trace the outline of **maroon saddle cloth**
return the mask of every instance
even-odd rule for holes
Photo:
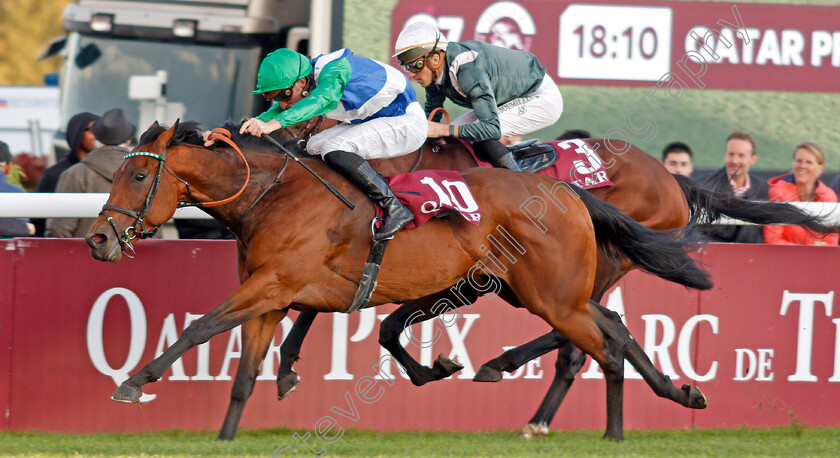
[[[456,214],[477,225],[481,222],[481,211],[468,186],[459,172],[444,170],[425,170],[391,176],[386,178],[397,199],[413,212],[415,219],[406,226],[404,230],[415,229],[433,217],[438,217]],[[377,216],[381,216],[381,209],[376,205]]]
[[[572,183],[584,189],[591,189],[614,185],[607,176],[607,172],[603,162],[592,145],[583,139],[545,142],[531,141],[508,147],[524,172],[536,173]],[[468,150],[472,154],[479,166],[492,167],[491,164],[477,157],[472,147],[467,141],[460,140]]]

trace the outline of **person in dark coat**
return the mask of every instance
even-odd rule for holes
[[[73,116],[68,123],[66,131],[66,136],[69,148],[67,155],[55,164],[44,171],[36,187],[35,192],[42,193],[51,193],[55,192],[60,175],[66,170],[77,163],[96,147],[95,138],[91,130],[92,125],[100,117],[92,113],[83,112]],[[35,226],[35,236],[41,237],[45,236],[46,219],[33,219],[32,222]]]
[[[87,154],[80,162],[72,166],[62,173],[56,188],[56,192],[73,193],[107,193],[111,190],[114,173],[124,161],[124,157],[128,152],[127,145],[135,132],[135,126],[127,121],[121,109],[115,108],[107,112],[93,123],[91,129],[97,141],[103,145]],[[47,237],[84,237],[96,218],[47,218],[46,233]]]
[[[768,201],[769,186],[767,182],[758,176],[749,173],[750,167],[756,163],[758,157],[756,151],[756,143],[747,132],[735,131],[727,137],[726,148],[724,156],[725,167],[698,180],[704,188],[750,200]],[[750,243],[763,243],[763,232],[761,226],[728,226],[717,225],[702,227],[703,232],[714,242]]]

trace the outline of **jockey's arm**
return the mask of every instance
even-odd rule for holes
[[[338,105],[347,83],[351,76],[350,64],[346,59],[342,58],[326,64],[318,76],[316,86],[308,96],[303,98],[285,111],[276,103],[267,111],[256,118],[267,123],[274,119],[279,122],[281,127],[293,125],[327,113],[335,109]]]
[[[458,81],[462,89],[469,99],[472,108],[479,121],[471,124],[461,125],[443,124],[430,122],[428,137],[433,138],[438,137],[449,136],[466,139],[474,142],[491,139],[500,139],[501,131],[496,102],[489,79],[484,71],[473,66],[466,65],[458,74]]]

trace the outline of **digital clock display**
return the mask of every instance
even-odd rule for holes
[[[592,5],[571,4],[560,16],[559,39],[558,74],[561,78],[648,81],[657,81],[670,70],[672,9],[664,7]]]

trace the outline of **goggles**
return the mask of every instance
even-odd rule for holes
[[[400,67],[405,71],[411,73],[415,73],[420,71],[423,69],[431,51],[419,59],[413,61],[408,63],[400,64]]]
[[[414,73],[421,71],[425,66],[427,59],[437,50],[437,46],[441,37],[442,36],[438,35],[434,44],[429,51],[419,57],[404,63],[400,62],[400,66],[405,72]],[[411,54],[417,51],[418,47],[401,54],[407,57]]]
[[[269,93],[264,93],[263,95],[266,100],[272,100],[277,102],[281,102],[290,100],[293,94],[293,86],[285,89],[281,89],[277,91],[277,93],[273,97],[269,97]]]

